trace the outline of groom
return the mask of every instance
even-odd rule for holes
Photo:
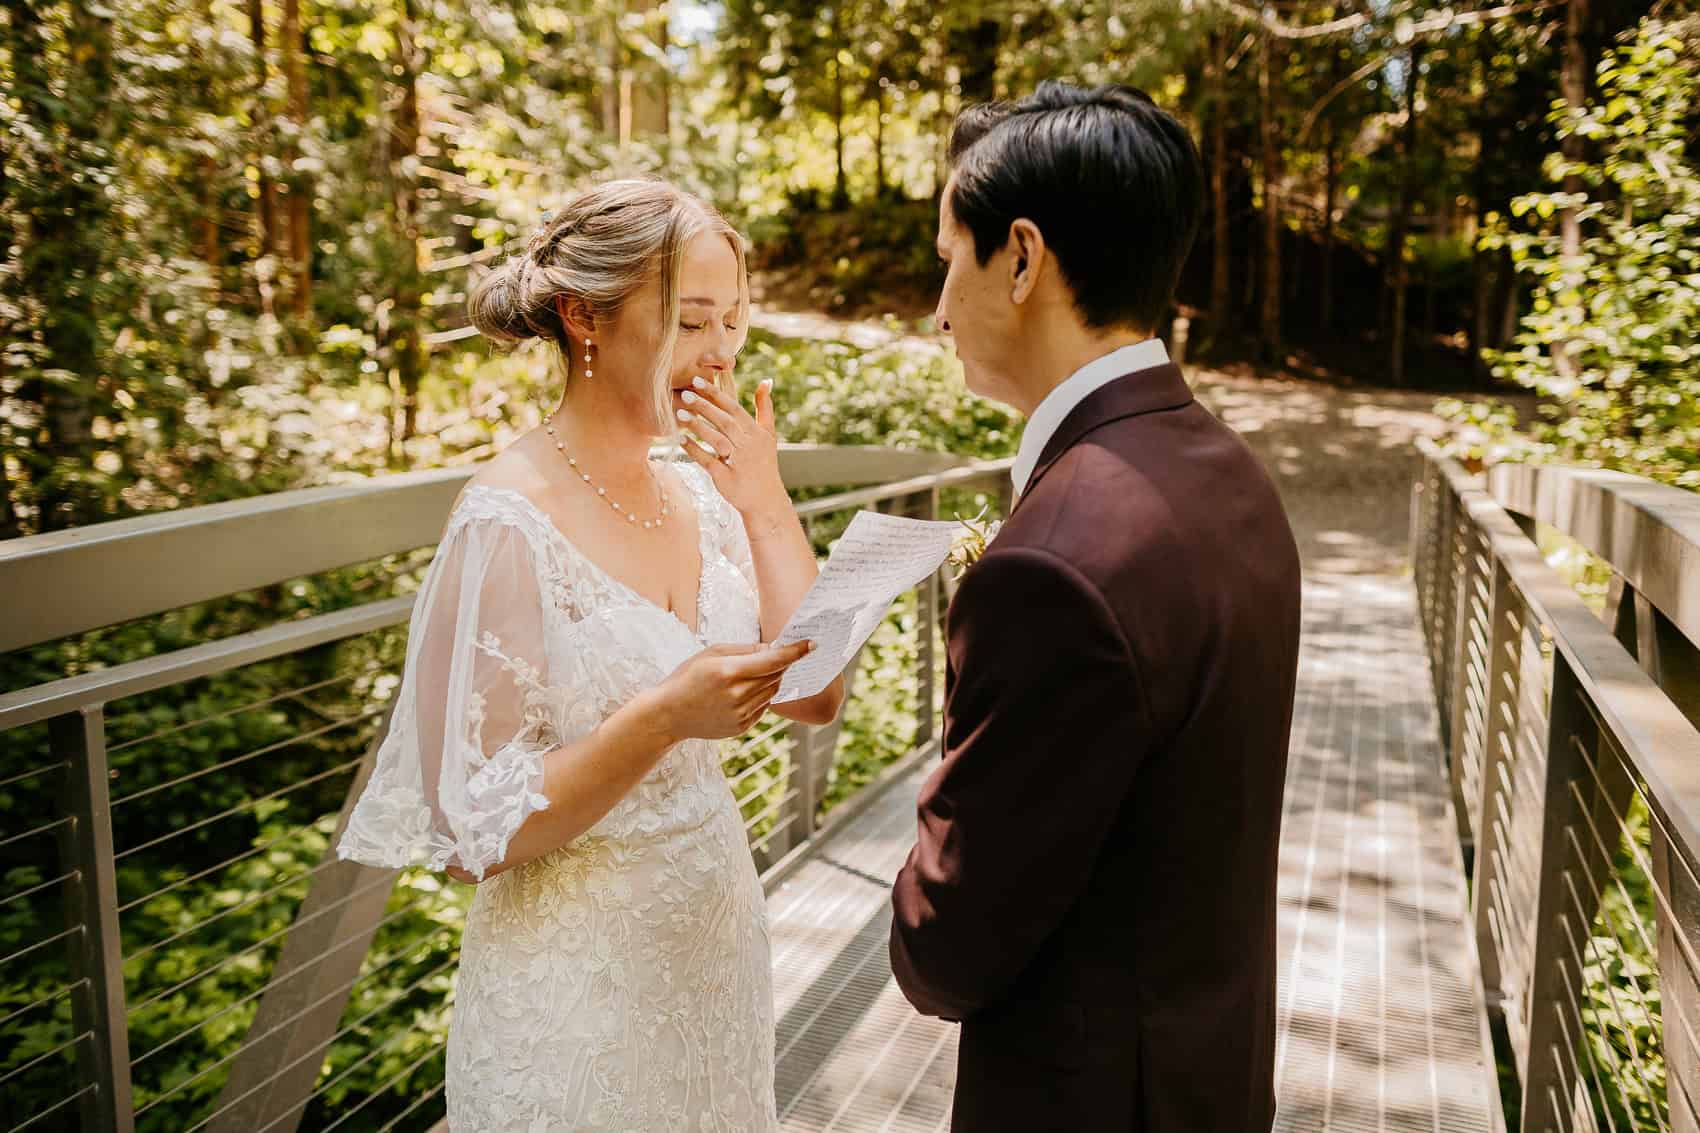
[[[1188,132],[1139,90],[1046,83],[1025,100],[971,108],[955,123],[937,245],[948,266],[937,322],[954,340],[970,389],[1023,411],[1029,418],[1013,471],[1018,500],[996,539],[964,577],[950,610],[944,759],[920,791],[918,840],[895,884],[891,958],[898,984],[921,1013],[962,1021],[953,1126],[956,1133],[1039,1130],[1234,1133],[1269,1130],[1273,1119],[1277,846],[1300,628],[1300,565],[1276,489],[1242,441],[1198,403],[1154,334],[1164,319],[1201,214],[1201,165]]]

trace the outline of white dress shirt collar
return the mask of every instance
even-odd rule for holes
[[[1011,472],[1016,493],[1024,492],[1045,447],[1072,410],[1095,391],[1119,377],[1167,363],[1170,358],[1163,342],[1156,337],[1121,347],[1088,363],[1050,391],[1033,412],[1026,425]]]

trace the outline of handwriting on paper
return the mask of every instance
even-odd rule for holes
[[[787,670],[774,704],[814,695],[824,689],[847,666],[877,626],[894,600],[940,568],[962,530],[955,522],[918,520],[862,510],[852,519],[815,582],[777,638],[776,643],[814,640],[816,649]]]

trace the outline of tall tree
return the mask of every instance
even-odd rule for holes
[[[1582,114],[1586,108],[1589,61],[1586,40],[1589,12],[1587,0],[1567,0],[1565,10],[1564,48],[1560,84],[1566,113],[1573,117]],[[1584,187],[1581,175],[1581,164],[1585,154],[1585,140],[1580,131],[1571,130],[1564,133],[1562,140],[1562,157],[1566,167],[1562,190],[1568,196],[1581,196]],[[1567,204],[1559,213],[1562,255],[1567,259],[1578,257],[1582,247],[1581,224],[1577,209]],[[1574,378],[1576,369],[1569,340],[1560,339],[1552,343],[1550,347],[1557,372],[1564,378]]]
[[[621,131],[623,142],[634,138],[667,139],[670,127],[670,85],[666,59],[669,9],[664,0],[628,0],[628,19],[633,28],[626,53],[628,57],[622,76],[622,114],[627,126]]]
[[[267,87],[269,75],[266,20],[263,0],[246,0],[256,69],[253,95],[255,127],[254,134],[259,150],[253,161],[257,171],[256,219],[259,256],[263,257],[275,255],[280,247],[278,195],[274,181],[267,168],[273,142],[268,105]]]
[[[831,4],[827,13],[830,24],[826,42],[831,76],[831,106],[835,160],[835,178],[832,200],[834,209],[847,208],[849,201],[845,157],[846,76],[844,72],[849,60],[849,54],[845,42],[845,17],[843,0]]]
[[[1260,162],[1262,189],[1262,281],[1259,320],[1260,351],[1267,362],[1278,361],[1281,355],[1281,213],[1280,208],[1281,150],[1277,133],[1278,91],[1276,72],[1282,53],[1275,36],[1267,31],[1260,35],[1259,47],[1260,65],[1259,85]]]
[[[1389,326],[1389,371],[1391,384],[1397,387],[1405,385],[1408,322],[1407,301],[1409,282],[1409,262],[1407,242],[1413,204],[1418,126],[1418,97],[1421,75],[1422,47],[1414,42],[1406,53],[1404,71],[1404,118],[1399,131],[1396,196],[1389,219],[1389,232],[1384,258],[1384,286],[1388,294]]]
[[[1206,68],[1207,112],[1209,125],[1209,154],[1212,209],[1212,258],[1210,292],[1211,319],[1216,328],[1225,328],[1229,315],[1230,295],[1231,233],[1228,194],[1228,171],[1227,132],[1230,113],[1227,70],[1228,30],[1222,27],[1210,33],[1209,58]]]
[[[289,268],[291,275],[290,299],[294,315],[303,322],[310,321],[312,301],[312,275],[310,221],[312,205],[311,181],[299,170],[301,140],[307,129],[308,87],[304,59],[300,0],[284,0],[280,42],[288,95],[287,117],[290,124],[284,159],[289,170],[288,234]]]
[[[960,96],[964,104],[992,101],[997,94],[998,53],[1004,26],[992,16],[976,14],[954,22],[950,30],[949,49],[957,64],[960,75]],[[970,10],[984,11],[978,5]]]
[[[399,396],[401,415],[397,440],[404,443],[416,434],[418,410],[418,395],[425,363],[421,316],[424,281],[419,262],[419,145],[421,136],[419,86],[422,60],[415,0],[399,0],[399,18],[395,31],[390,137],[389,172],[396,277],[388,333],[392,380]],[[392,445],[392,460],[401,461],[401,451]]]
[[[27,258],[29,286],[34,286],[42,301],[42,385],[44,473],[37,485],[41,526],[52,529],[87,521],[101,510],[101,499],[85,469],[99,400],[105,396],[100,383],[102,281],[113,255],[105,228],[111,210],[102,186],[111,175],[117,104],[110,96],[114,81],[111,10],[74,3],[64,26],[66,58],[77,61],[64,78],[56,139],[59,173],[32,224],[36,246]],[[36,93],[51,98],[50,87]]]

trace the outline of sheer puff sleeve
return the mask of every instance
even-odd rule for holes
[[[544,638],[547,615],[542,556],[524,527],[499,517],[456,512],[426,574],[413,610],[401,688],[371,775],[337,845],[337,856],[384,868],[423,865],[438,871],[455,864],[479,878],[505,856],[509,840],[529,816],[549,805],[542,792],[544,755],[559,745],[566,692],[551,685]]]

